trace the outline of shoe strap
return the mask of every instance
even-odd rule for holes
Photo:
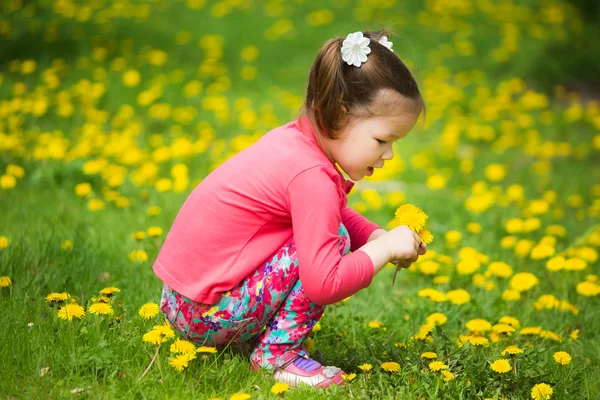
[[[279,369],[283,369],[295,361],[300,356],[297,351],[293,350],[292,350],[276,357],[275,362],[275,367]]]

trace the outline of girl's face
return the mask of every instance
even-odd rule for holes
[[[353,119],[346,127],[339,131],[337,140],[328,140],[324,145],[325,152],[330,159],[338,164],[351,180],[358,181],[367,176],[371,176],[376,168],[383,168],[385,161],[394,158],[393,143],[404,137],[412,130],[418,118],[418,114],[409,112],[404,114],[374,117],[366,119]]]

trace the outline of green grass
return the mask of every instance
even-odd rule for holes
[[[476,182],[488,182],[485,190],[505,192],[512,183],[522,185],[526,200],[539,199],[552,190],[558,195],[549,212],[539,216],[542,228],[516,236],[538,242],[549,224],[563,225],[568,235],[556,238],[557,253],[581,246],[599,226],[600,171],[594,138],[599,133],[592,105],[584,105],[585,117],[572,121],[562,115],[575,101],[549,90],[550,104],[541,110],[525,110],[518,101],[524,90],[516,90],[509,107],[488,121],[480,113],[513,77],[523,77],[528,88],[548,88],[558,69],[545,59],[548,49],[565,46],[560,39],[539,40],[526,35],[529,19],[571,36],[573,15],[554,28],[544,22],[537,2],[519,3],[534,16],[528,19],[514,12],[513,21],[522,31],[518,51],[503,62],[494,61],[493,52],[504,40],[502,12],[487,14],[475,7],[472,14],[450,11],[430,27],[419,24],[420,1],[373,9],[369,21],[356,21],[358,1],[334,0],[323,3],[286,1],[281,16],[268,17],[261,2],[221,18],[210,17],[208,5],[196,12],[185,8],[184,2],[157,1],[149,3],[150,15],[144,20],[115,17],[109,26],[58,17],[49,1],[31,2],[26,11],[3,4],[1,21],[10,21],[12,34],[0,34],[0,176],[9,164],[21,165],[26,172],[13,189],[0,190],[0,236],[7,236],[10,245],[0,251],[0,276],[10,276],[13,285],[0,289],[0,359],[0,394],[5,398],[227,398],[240,391],[257,399],[275,397],[269,391],[274,382],[268,375],[251,372],[247,358],[228,350],[195,359],[181,374],[168,365],[168,345],[161,346],[158,359],[141,381],[156,349],[141,338],[162,316],[145,322],[137,313],[142,304],[159,301],[162,284],[150,269],[167,232],[190,191],[209,171],[234,152],[230,139],[267,131],[274,127],[262,121],[250,129],[239,123],[234,101],[247,96],[259,117],[269,108],[282,124],[294,118],[305,89],[308,70],[320,45],[329,37],[391,24],[402,34],[393,40],[395,52],[412,66],[423,91],[429,114],[427,123],[398,144],[397,153],[407,167],[382,181],[359,182],[348,202],[381,226],[387,226],[398,204],[384,200],[390,190],[398,190],[429,215],[428,224],[435,237],[429,252],[452,257],[452,264],[442,266],[437,275],[449,275],[449,283],[437,284],[416,268],[399,272],[395,286],[391,287],[392,269],[385,269],[370,286],[344,302],[327,307],[320,332],[313,332],[314,359],[358,375],[350,384],[327,391],[300,387],[284,394],[289,399],[323,398],[446,399],[498,398],[529,399],[532,386],[543,381],[553,386],[553,399],[597,399],[600,392],[599,296],[585,297],[576,292],[576,285],[598,271],[598,260],[582,271],[548,272],[544,260],[535,260],[499,246],[509,218],[528,218],[528,201],[503,205],[499,200],[479,214],[464,207]],[[150,160],[160,137],[168,147],[175,138],[199,139],[198,123],[207,122],[217,135],[204,152],[157,162],[159,177],[168,177],[171,166],[181,162],[189,166],[191,183],[184,192],[158,192],[153,179],[140,188],[128,180],[113,189],[132,203],[121,209],[103,195],[107,183],[102,174],[84,174],[85,161],[100,158],[111,145],[99,144],[87,154],[72,160],[35,157],[42,133],[67,138],[69,150],[84,141],[81,129],[89,120],[82,100],[74,97],[75,113],[66,119],[55,114],[58,90],[71,90],[82,78],[103,84],[106,92],[91,104],[109,115],[109,121],[98,123],[100,133],[122,138],[126,132],[113,119],[125,103],[134,108],[132,120],[142,128],[126,150],[105,158],[132,173],[140,164],[126,165],[119,157],[135,146]],[[471,246],[494,261],[505,261],[516,272],[533,272],[541,282],[515,302],[501,300],[509,281],[492,277],[495,286],[490,292],[473,284],[471,277],[456,273],[459,249]],[[206,54],[195,44],[205,34],[224,36],[223,59],[232,86],[221,93],[231,104],[227,123],[201,107],[207,88],[218,77],[201,77],[196,73]],[[482,317],[494,324],[505,314],[519,319],[521,327],[540,326],[563,337],[563,343],[517,332],[507,340],[482,348],[455,344],[469,320]],[[69,292],[86,310],[103,287],[121,288],[114,300],[116,319],[87,314],[82,320],[62,321],[44,299],[51,292]],[[154,119],[136,100],[138,93],[151,87],[154,79],[181,69],[184,81],[165,84],[159,103],[194,107],[198,112],[191,123]],[[36,117],[9,102],[30,97],[34,88],[43,86],[42,72],[58,57],[72,69],[60,76],[60,87],[43,91],[49,112]],[[518,374],[494,374],[489,366],[509,343],[525,349],[518,357]],[[472,300],[461,306],[417,296],[427,286],[444,292],[467,289]],[[433,312],[445,313],[449,321],[434,330],[432,343],[410,340]],[[109,64],[117,56],[142,74],[142,82],[134,89],[121,85],[122,71],[112,71]],[[546,293],[577,306],[579,314],[553,309],[537,311],[533,304]],[[434,351],[457,377],[446,383],[419,356],[426,351]],[[86,200],[75,195],[74,186],[82,182],[92,183],[93,197],[105,200],[104,210],[89,212]],[[295,33],[270,42],[263,33],[282,17],[294,23]],[[478,49],[472,56],[440,55],[439,51],[465,37]],[[566,156],[531,154],[545,142],[568,142],[573,150]],[[335,13],[334,23],[315,28],[305,22],[306,15],[323,7]],[[161,68],[144,63],[145,45],[168,52],[168,63]],[[476,124],[491,126],[497,134],[491,142],[474,139],[467,133]],[[505,166],[508,177],[497,183],[487,181],[484,168],[494,162]],[[35,59],[38,70],[27,76],[11,70],[11,60]],[[77,68],[99,45],[108,48],[107,58],[90,68]],[[463,128],[455,148],[443,143],[443,130],[454,122]],[[204,88],[199,97],[185,98],[181,88],[192,79],[202,80]],[[135,241],[131,234],[158,225],[166,232],[161,237]],[[496,146],[505,139],[506,121],[515,122],[515,145],[503,151]],[[238,53],[247,44],[260,48],[258,61],[242,62]],[[464,234],[459,248],[446,248],[444,235],[452,229]],[[424,184],[433,173],[447,177],[447,187],[436,191]],[[570,365],[560,366],[551,358],[555,351],[567,351],[573,358]],[[239,76],[243,64],[257,67],[257,78],[248,82]],[[192,32],[192,42],[181,47],[173,43],[179,30]],[[381,206],[363,197],[365,188],[374,187],[383,200]],[[443,30],[447,22],[471,26],[472,34]],[[132,250],[145,250],[149,260],[139,264],[128,259]],[[483,78],[460,86],[460,74],[472,74],[479,69]],[[45,29],[55,23],[59,34],[55,42],[45,43]],[[401,370],[392,375],[379,367],[388,361],[400,362]],[[419,169],[412,163],[414,154],[429,157],[429,167]],[[21,97],[12,92],[14,82],[26,82],[29,92]],[[473,172],[460,172],[461,157],[473,159]],[[552,124],[541,123],[541,113],[550,109],[556,117]],[[465,228],[470,221],[481,224],[481,234],[471,234]],[[7,146],[7,134],[22,141],[22,149]],[[161,207],[161,215],[149,217],[146,209],[153,204]],[[530,127],[517,125],[521,115],[533,116]],[[570,195],[581,195],[582,205],[569,206]],[[73,240],[73,249],[65,252],[59,247],[64,240]],[[94,67],[106,68],[106,77],[94,78]],[[357,367],[370,362],[374,369],[366,375]],[[131,39],[131,52],[121,52],[123,40]],[[471,102],[484,87],[491,95]],[[452,90],[460,92],[461,99],[445,100]],[[286,93],[297,97],[290,106],[282,98]],[[540,164],[549,167],[548,175],[535,172]],[[581,330],[578,340],[568,340],[574,329]],[[381,321],[382,328],[368,328],[369,321]],[[105,10],[118,2],[106,1]]]

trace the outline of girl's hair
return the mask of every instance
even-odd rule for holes
[[[388,28],[377,31],[364,31],[363,35],[370,39],[371,52],[367,56],[368,60],[359,67],[349,65],[342,60],[341,49],[344,37],[336,37],[329,40],[322,46],[310,70],[306,98],[301,110],[301,115],[307,116],[322,136],[332,139],[336,138],[335,132],[345,127],[348,122],[349,115],[359,118],[368,118],[376,116],[393,114],[401,107],[406,106],[406,99],[410,99],[409,103],[419,115],[426,110],[416,81],[407,67],[396,54],[378,42],[384,36],[390,37]],[[381,104],[374,104],[375,97],[380,93],[389,94],[389,90],[399,93],[403,104],[398,101],[399,96],[384,96]]]

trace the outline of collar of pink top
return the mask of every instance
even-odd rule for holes
[[[298,125],[300,129],[311,141],[314,145],[320,149],[320,147],[315,137],[315,133],[313,129],[310,121],[307,116],[302,116],[298,121]],[[328,159],[328,160],[339,174],[341,186],[346,195],[349,193],[354,186],[356,184],[350,180],[346,180],[343,175],[340,171],[337,166]]]

